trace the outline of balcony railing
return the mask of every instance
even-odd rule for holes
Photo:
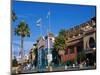
[[[81,39],[83,36],[83,34],[79,34],[78,36],[73,36],[73,37],[68,39],[67,43],[75,40]]]

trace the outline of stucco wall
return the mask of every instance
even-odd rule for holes
[[[89,41],[90,37],[94,38],[95,42],[96,40],[96,33],[95,32],[89,35],[87,35],[83,37],[84,45],[84,49],[89,48],[90,48],[89,45]]]

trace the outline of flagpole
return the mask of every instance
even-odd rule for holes
[[[40,38],[42,35],[42,20],[43,19],[39,18],[36,23],[37,23],[37,27],[38,26],[40,31],[39,32]],[[40,69],[41,65],[40,67],[39,63],[41,63],[41,51],[38,47],[39,51],[38,49],[38,69],[40,70]]]
[[[48,33],[48,55],[50,53],[49,48],[50,50],[49,39],[49,35],[51,22],[50,18],[51,12],[50,14],[50,10],[49,8],[48,17],[49,22]]]
[[[42,21],[40,21],[40,27],[39,25],[40,31],[40,38],[42,35]]]
[[[49,17],[48,15],[49,21],[49,33],[50,31],[51,20],[50,19],[51,13],[49,8]]]
[[[47,15],[49,23],[48,30],[48,70],[51,71],[52,71],[51,62],[52,61],[51,58],[52,55],[50,51],[50,41],[49,34],[50,30],[51,20],[50,21],[51,17],[50,19],[51,12],[50,14],[50,8],[48,14],[49,15]]]
[[[42,36],[42,22],[41,20],[40,27],[40,36]]]
[[[36,23],[37,23],[37,25],[39,28],[40,32],[40,36],[42,36],[42,20],[43,19],[39,18]]]

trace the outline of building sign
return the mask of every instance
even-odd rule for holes
[[[48,62],[51,62],[52,60],[52,54],[48,54],[47,56]]]

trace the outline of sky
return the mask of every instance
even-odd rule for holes
[[[14,22],[12,22],[12,26],[13,30],[17,27],[20,22],[24,20],[28,25],[30,29],[31,34],[30,37],[25,37],[24,40],[24,50],[27,55],[29,51],[32,47],[32,46],[36,41],[40,35],[40,27],[36,25],[37,20],[41,18],[41,23],[42,21],[41,28],[42,34],[44,37],[47,33],[47,30],[49,26],[49,19],[47,17],[49,11],[50,13],[50,32],[52,32],[55,36],[58,35],[59,31],[62,29],[68,29],[81,24],[86,22],[92,18],[92,17],[96,16],[96,8],[95,6],[83,5],[64,4],[47,3],[33,2],[14,1],[13,0],[12,6],[12,10],[17,14],[15,15],[19,18]],[[19,54],[20,48],[20,38],[21,40],[20,36],[18,36],[13,33],[12,34],[12,54],[16,56],[20,55]]]

